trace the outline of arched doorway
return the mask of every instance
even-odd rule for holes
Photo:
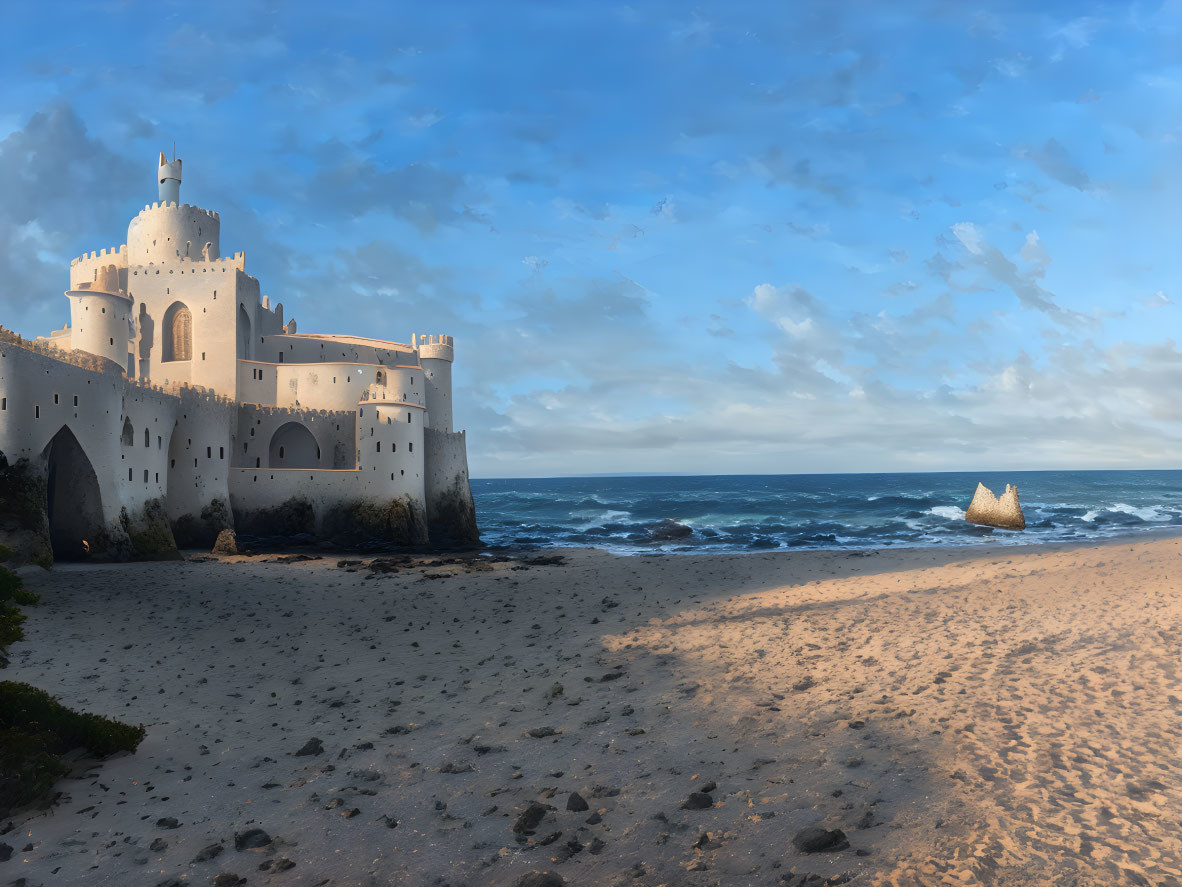
[[[53,555],[56,560],[74,560],[82,558],[85,553],[84,540],[92,540],[103,525],[101,497],[96,474],[90,461],[71,431],[63,425],[44,450],[48,465],[47,492],[47,506]]]
[[[269,447],[269,468],[318,468],[320,463],[320,449],[312,433],[304,426],[296,422],[289,422],[277,429],[272,438]]]
[[[243,304],[240,303],[237,319],[237,358],[250,360],[251,342],[251,331],[252,327],[250,318]]]
[[[164,316],[162,338],[162,361],[187,361],[192,359],[192,313],[183,303],[175,302],[169,307]]]

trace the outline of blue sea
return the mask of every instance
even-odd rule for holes
[[[1043,471],[996,473],[930,473],[728,476],[597,477],[530,479],[473,479],[472,485],[482,537],[487,545],[514,547],[595,547],[621,553],[668,552],[699,553],[807,549],[903,547],[1097,540],[1174,528],[1182,535],[1182,471]],[[1028,529],[1019,533],[971,525],[962,518],[979,480],[999,495],[1008,483],[1017,485]]]

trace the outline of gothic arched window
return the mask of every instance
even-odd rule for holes
[[[163,352],[162,361],[187,361],[192,359],[192,313],[183,303],[177,302],[172,305],[165,314],[162,340]]]

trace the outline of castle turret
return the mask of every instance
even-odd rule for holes
[[[126,369],[128,360],[129,325],[133,301],[119,287],[119,270],[112,264],[98,268],[94,282],[84,282],[65,294],[70,300],[72,337],[71,348],[108,358]]]
[[[170,162],[166,160],[165,154],[161,151],[159,159],[158,177],[159,185],[159,201],[166,204],[171,203],[179,204],[179,189],[181,181],[181,172],[182,160],[176,159]]]
[[[454,338],[446,335],[428,335],[416,338],[420,360],[426,381],[425,394],[429,427],[444,432],[452,432],[452,364],[454,360]]]
[[[220,218],[217,213],[194,206],[179,203],[179,190],[181,173],[181,160],[167,161],[161,153],[158,171],[160,201],[144,208],[129,224],[127,242],[127,260],[129,265],[166,264],[178,263],[184,258],[194,262],[220,258]]]

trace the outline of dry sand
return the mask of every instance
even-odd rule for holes
[[[563,566],[450,565],[377,573],[330,558],[298,564],[253,560],[63,567],[28,578],[42,599],[4,677],[45,686],[70,705],[149,726],[138,753],[79,768],[54,810],[21,814],[3,840],[16,850],[0,867],[0,884],[24,876],[29,886],[235,883],[289,885],[512,885],[528,871],[556,871],[571,885],[802,885],[848,874],[850,884],[1175,885],[1182,870],[1179,642],[1182,638],[1182,540],[1163,539],[1101,546],[618,558],[598,551],[572,551]],[[811,824],[843,830],[851,846],[836,852],[802,854],[791,839]],[[234,836],[262,828],[271,844],[236,850]],[[296,755],[314,737],[324,751]],[[576,791],[589,809],[567,809]]]

